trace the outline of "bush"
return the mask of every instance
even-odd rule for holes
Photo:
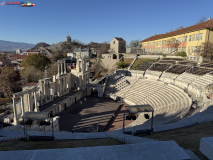
[[[185,57],[187,56],[186,52],[178,52],[174,55],[176,56],[180,56]]]
[[[128,64],[123,61],[120,61],[116,63],[118,69],[121,68],[129,67],[128,66]]]

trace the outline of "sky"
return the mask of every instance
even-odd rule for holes
[[[212,11],[213,1],[211,0],[154,0],[78,0],[31,0],[30,2],[35,4],[37,6],[31,7],[21,7],[17,5],[0,5],[0,40],[19,42],[23,42],[35,44],[42,42],[53,44],[64,41],[69,32],[72,39],[76,39],[84,43],[96,42],[101,43],[106,41],[109,42],[115,37],[120,37],[126,40],[127,44],[132,40],[142,40],[154,35],[169,32],[181,26],[186,27],[193,25],[198,22],[201,17],[206,17],[207,21],[209,17],[213,17],[213,13]],[[28,2],[24,0],[21,1],[0,0],[0,3],[7,2]]]

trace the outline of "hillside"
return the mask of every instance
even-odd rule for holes
[[[31,44],[22,42],[15,42],[0,40],[0,51],[15,51],[17,49],[21,49],[22,51],[26,51],[31,48],[35,46],[35,44]]]
[[[49,47],[50,45],[46,43],[42,42],[41,42],[39,43],[38,43],[32,48],[29,50],[37,50],[41,48],[39,47]]]

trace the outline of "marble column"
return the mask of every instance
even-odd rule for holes
[[[60,96],[60,91],[61,93],[60,88],[60,79],[58,79],[58,93],[59,95],[57,96]]]
[[[39,100],[40,102],[39,107],[40,107],[42,102],[41,101],[41,91],[39,89]]]
[[[59,63],[57,63],[58,67],[58,75],[60,75],[60,72]]]
[[[52,99],[51,98],[50,93],[50,81],[48,79],[47,83],[48,81],[48,92],[49,96],[48,94],[48,100]]]
[[[61,62],[61,73],[63,76],[63,66]]]
[[[24,106],[23,95],[20,96],[21,100],[21,105],[22,115],[22,117],[25,111],[24,110]]]
[[[31,102],[30,99],[31,101],[30,97],[30,93],[28,93],[28,108],[29,106],[28,110],[31,111]]]
[[[39,112],[39,110],[37,104],[37,97],[36,92],[35,90],[34,95],[35,107],[35,112]]]
[[[44,90],[44,96],[45,102],[47,100],[46,89],[46,85],[45,81],[46,83],[45,79],[43,82],[45,82],[43,84],[44,88],[43,86]]]
[[[67,77],[65,77],[65,92],[67,92]]]
[[[61,79],[61,94],[65,93],[64,92],[64,81],[62,77]]]
[[[82,75],[82,86],[84,90],[84,75]]]
[[[64,74],[66,74],[66,59],[64,62]]]
[[[13,104],[14,118],[14,125],[17,125],[17,116],[16,103],[16,99],[17,98],[13,97]]]
[[[82,88],[82,75],[79,75],[79,88]]]

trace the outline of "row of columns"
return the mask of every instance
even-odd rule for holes
[[[57,62],[58,68],[58,74],[59,76],[67,73],[66,70],[66,61],[64,59],[64,62],[61,62]],[[61,74],[60,71],[60,66],[59,68],[60,65],[61,63]],[[63,64],[64,63],[64,72],[63,69]]]
[[[17,114],[16,101],[16,97],[17,96],[13,95],[13,102],[14,118],[14,124],[17,125],[17,118],[18,120]],[[23,98],[24,94],[22,94],[21,96],[20,94],[21,106],[21,116],[23,116],[25,112],[24,104],[24,100]],[[32,111],[31,104],[30,99],[31,101],[30,97],[30,93],[31,93],[30,91],[28,94],[27,92],[27,97],[28,111]],[[39,110],[37,104],[37,100],[36,91],[34,91],[34,95],[35,107],[35,112],[38,112]]]

